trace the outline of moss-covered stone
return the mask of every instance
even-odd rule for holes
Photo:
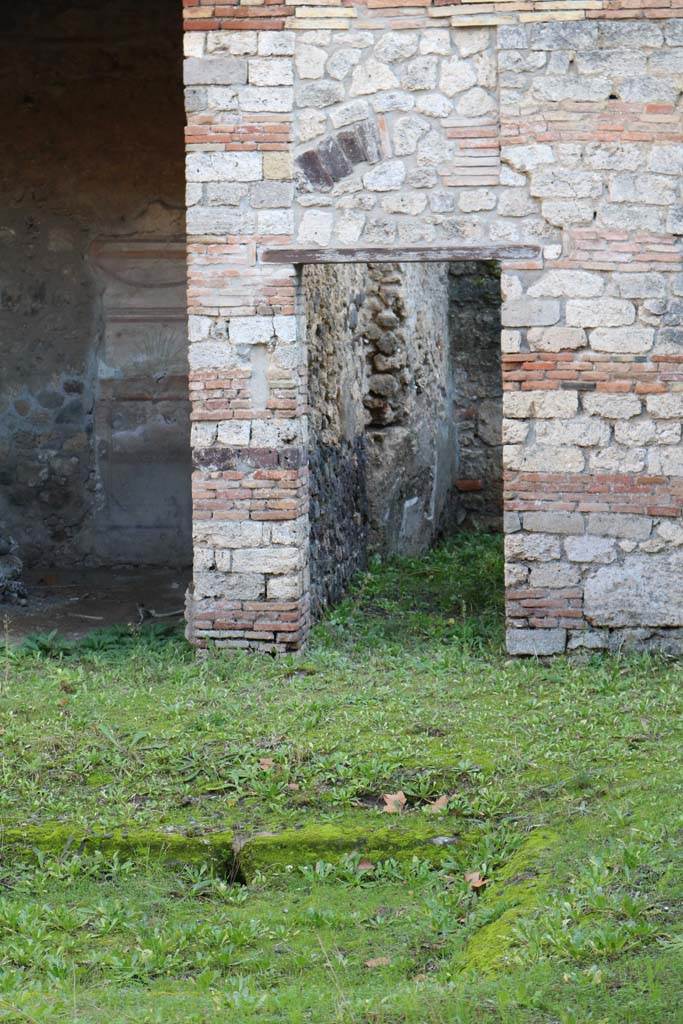
[[[549,865],[545,863],[547,854],[559,841],[559,835],[549,830],[539,830],[532,833],[500,872],[485,897],[491,917],[473,936],[466,945],[460,966],[466,970],[471,969],[481,974],[494,974],[506,964],[515,938],[514,929],[520,919],[532,912],[539,906],[551,880]]]
[[[118,854],[122,857],[137,860],[151,856],[161,860],[188,863],[209,863],[219,871],[229,873],[233,870],[233,832],[218,832],[192,836],[181,833],[171,833],[149,828],[112,829],[106,831],[84,830],[68,823],[49,823],[41,825],[0,829],[0,847],[10,847],[26,851],[37,850],[58,855],[66,850],[77,851],[100,851],[110,855]]]
[[[320,861],[337,862],[343,855],[355,852],[374,862],[392,858],[400,862],[410,861],[414,856],[437,865],[464,842],[455,836],[439,835],[438,829],[421,821],[408,823],[404,820],[390,826],[382,825],[352,826],[340,824],[323,824],[271,834],[255,835],[237,843],[239,870],[246,882],[252,879],[257,871],[264,873],[287,865],[300,866]]]

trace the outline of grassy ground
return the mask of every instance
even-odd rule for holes
[[[683,931],[681,849],[680,665],[649,656],[595,657],[585,661],[510,661],[501,650],[501,553],[496,539],[469,536],[422,559],[375,568],[319,628],[304,659],[215,655],[200,663],[178,635],[98,633],[76,649],[48,636],[0,656],[0,1016],[2,1024],[268,1022],[299,1024],[549,1024],[677,1021],[683,999]],[[241,866],[202,856],[202,844],[220,834],[243,839],[263,831],[278,835],[255,846],[244,886],[230,876]],[[386,815],[382,796],[400,791],[407,797],[402,814]]]

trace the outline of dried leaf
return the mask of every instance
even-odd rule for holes
[[[358,864],[357,869],[360,872],[367,872],[375,870],[375,864],[367,859],[361,859]]]
[[[301,789],[300,788],[299,784],[292,782],[288,783],[287,782],[286,788],[291,791],[298,791]]]
[[[436,800],[428,804],[425,809],[427,813],[437,814],[446,810],[449,802],[452,798],[452,795],[443,795]]]
[[[481,890],[487,885],[489,880],[481,876],[479,871],[465,873],[465,881],[469,884],[469,888],[475,892]]]
[[[271,758],[264,757],[259,759],[259,767],[263,770],[269,770],[273,768],[275,761]]]
[[[365,961],[365,966],[370,969],[374,969],[379,967],[388,966],[390,963],[390,959],[387,957],[379,957]]]
[[[403,811],[406,804],[406,797],[402,790],[392,794],[383,794],[382,798],[385,802],[384,813],[399,814]]]

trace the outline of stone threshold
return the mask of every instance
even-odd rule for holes
[[[464,262],[484,260],[530,260],[540,258],[542,250],[540,246],[520,245],[487,245],[455,246],[444,245],[403,247],[397,246],[375,246],[332,248],[295,248],[287,246],[258,247],[259,262],[281,264],[324,264],[353,263]]]

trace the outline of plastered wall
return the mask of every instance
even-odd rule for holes
[[[186,563],[191,559],[187,378],[180,9],[165,0],[146,0],[144,5],[127,0],[42,0],[2,7],[0,38],[0,108],[3,126],[0,197],[0,524],[17,541],[23,560],[36,564]]]

